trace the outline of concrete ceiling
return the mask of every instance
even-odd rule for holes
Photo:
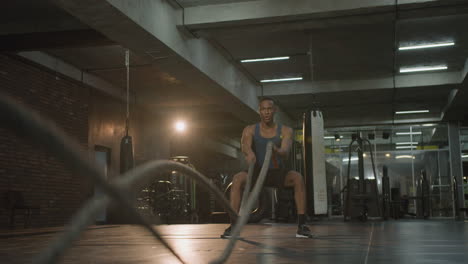
[[[104,79],[121,89],[125,88],[125,72],[123,67],[124,47],[132,49],[131,86],[135,89],[136,99],[156,112],[164,113],[183,108],[185,112],[190,112],[199,119],[205,118],[207,123],[218,124],[237,134],[243,125],[256,120],[255,105],[257,96],[267,95],[276,98],[285,116],[298,125],[302,113],[316,102],[324,112],[326,126],[330,127],[438,121],[442,118],[460,120],[468,114],[463,103],[468,96],[465,63],[468,56],[468,34],[464,25],[468,25],[468,5],[466,1],[406,1],[399,7],[398,20],[394,31],[394,1],[336,1],[332,3],[299,1],[288,7],[284,1],[179,0],[169,6],[162,1],[133,4],[127,0],[111,0],[96,4],[71,0],[51,0],[43,1],[20,0],[5,2],[0,12],[0,36],[10,40],[17,35],[41,32],[84,31],[96,38],[95,43],[87,42],[77,46],[65,45],[51,45],[40,50]],[[437,64],[448,64],[448,72],[439,74],[396,74],[395,89],[392,76],[400,67]],[[454,40],[456,45],[451,47],[413,51],[393,52],[395,42],[402,44],[449,40]],[[288,61],[241,64],[240,59],[291,55]],[[280,84],[260,84],[261,79],[303,76],[303,81]],[[394,110],[430,109],[430,114],[403,116],[394,116]],[[91,32],[100,34],[113,43],[104,43]],[[151,9],[167,12],[150,17]]]
[[[203,6],[205,5],[220,4],[233,3],[237,2],[256,1],[254,0],[177,0],[175,1],[183,7]]]
[[[372,12],[363,12],[359,15],[355,12],[324,14],[316,19],[306,19],[302,16],[288,17],[286,10],[283,18],[265,18],[268,11],[263,12],[257,17],[248,13],[248,8],[260,5],[259,3],[229,4],[223,5],[232,9],[243,10],[246,14],[237,14],[233,11],[225,11],[222,17],[198,19],[196,18],[188,19],[187,26],[197,34],[218,43],[237,61],[248,58],[257,58],[283,56],[291,56],[291,60],[281,61],[239,64],[257,80],[302,76],[304,81],[284,84],[286,92],[278,92],[281,88],[281,84],[272,85],[268,84],[263,85],[264,94],[275,98],[286,112],[295,119],[300,118],[301,113],[315,104],[320,105],[325,117],[325,126],[340,126],[439,120],[444,116],[450,93],[463,87],[465,63],[468,57],[468,34],[464,28],[468,23],[468,3],[461,1],[425,1],[429,4],[401,6],[398,15],[398,22],[394,21],[394,9],[376,9]],[[420,74],[398,74],[399,69],[407,67],[437,65],[446,64],[449,72],[461,76],[457,79],[442,85],[425,85],[427,77]],[[371,85],[363,86],[357,91],[351,89],[349,81],[377,80],[391,77],[395,74],[404,78],[413,77],[419,79],[415,85],[398,87],[403,89],[393,89],[393,84],[382,90]],[[452,47],[394,52],[394,46],[446,41],[454,40],[456,45]],[[327,82],[341,81],[333,91],[328,92],[324,89],[313,91],[312,85]],[[430,114],[397,116],[392,113],[398,110],[417,110],[429,108]],[[199,7],[186,9],[189,18],[191,10],[199,16],[217,10],[215,6],[208,6],[203,10]],[[311,88],[310,92],[306,92],[308,84]]]

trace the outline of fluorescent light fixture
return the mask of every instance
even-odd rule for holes
[[[351,160],[352,161],[358,161],[359,160],[358,157],[351,157],[350,161]],[[343,162],[348,162],[350,160],[347,158],[345,158],[344,157]]]
[[[290,81],[303,80],[303,77],[293,77],[291,78],[287,78],[273,79],[261,80],[260,82],[264,83],[271,82],[279,82]]]
[[[397,142],[396,145],[416,145],[419,143],[417,142]]]
[[[336,137],[334,136],[324,136],[324,139],[336,139]],[[344,136],[340,136],[338,137],[342,139],[343,137]]]
[[[452,41],[449,42],[434,43],[426,44],[416,45],[401,47],[399,47],[399,50],[409,50],[416,49],[433,48],[437,47],[452,46],[456,44]]]
[[[399,155],[394,158],[396,159],[414,159],[415,157],[411,155]]]
[[[418,146],[397,146],[394,148],[399,149],[413,149],[417,147]]]
[[[421,126],[428,127],[434,126],[437,124],[424,124]]]
[[[288,56],[283,56],[281,57],[273,57],[267,58],[249,59],[241,60],[241,63],[260,62],[266,61],[270,61],[287,60],[291,58]]]
[[[462,158],[468,158],[468,154],[464,154],[463,153]]]
[[[438,66],[432,66],[420,67],[404,68],[400,68],[400,73],[414,72],[427,71],[444,70],[448,69],[449,68],[445,65],[442,65]]]
[[[396,111],[395,114],[412,114],[423,113],[427,113],[430,111],[428,110],[413,110],[409,111]]]
[[[421,132],[396,132],[396,135],[420,135],[423,133]]]

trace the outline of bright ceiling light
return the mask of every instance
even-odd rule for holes
[[[417,147],[418,146],[397,146],[394,148],[399,149],[413,149]]]
[[[179,132],[184,132],[186,129],[186,123],[183,121],[177,121],[174,126],[175,126],[176,131]]]
[[[387,157],[391,157],[391,154],[390,153],[386,153],[385,156]]]
[[[463,156],[462,154],[462,158],[468,158],[468,154],[464,154]]]
[[[396,135],[420,135],[423,133],[421,132],[396,132]]]
[[[449,68],[445,65],[442,65],[438,66],[433,66],[419,67],[401,68],[400,69],[400,73],[415,72],[427,71],[444,70],[448,69]]]
[[[419,143],[417,142],[397,142],[396,145],[416,145]]]
[[[359,160],[358,157],[351,157],[350,161],[357,161]],[[345,158],[341,161],[346,162],[348,162],[350,160],[347,158]]]
[[[290,57],[288,56],[284,56],[282,57],[274,57],[266,58],[250,59],[241,60],[241,63],[259,62],[268,61],[286,60],[290,59]]]
[[[411,155],[399,155],[394,158],[396,159],[414,159],[415,157]]]
[[[452,46],[456,44],[452,41],[449,42],[433,43],[426,44],[416,45],[409,46],[399,47],[399,50],[409,50],[416,49],[433,48],[437,47]]]
[[[287,78],[273,79],[261,80],[260,82],[264,83],[271,82],[279,82],[290,81],[303,80],[303,77],[293,77],[291,78]]]
[[[337,137],[335,136],[324,136],[324,139],[335,139],[336,141]],[[339,136],[340,139],[344,138],[342,137],[344,136]]]
[[[412,114],[423,113],[427,113],[430,111],[428,110],[413,110],[409,111],[396,111],[395,114]]]
[[[428,127],[434,126],[437,124],[424,124],[421,126]]]

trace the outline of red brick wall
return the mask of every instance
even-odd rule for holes
[[[8,228],[8,215],[5,209],[5,190],[17,190],[23,192],[26,203],[40,206],[40,214],[33,214],[32,219],[32,226],[50,226],[63,225],[92,192],[89,181],[81,176],[74,174],[67,168],[53,155],[45,151],[43,146],[32,145],[16,135],[3,125],[0,129],[0,187],[1,203],[0,228]],[[88,144],[88,123],[90,88],[66,77],[19,58],[0,54],[0,92],[8,94],[45,117],[54,121],[70,136],[74,138],[86,149]],[[17,216],[18,223],[22,223],[22,216]]]

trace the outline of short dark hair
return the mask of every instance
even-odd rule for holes
[[[260,104],[264,101],[272,101],[274,105],[275,104],[276,106],[276,102],[273,98],[269,97],[261,97],[259,101],[259,105]]]

